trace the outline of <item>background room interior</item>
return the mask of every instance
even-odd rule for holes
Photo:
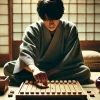
[[[64,3],[65,10],[62,18],[73,22],[76,24],[78,31],[80,43],[85,64],[89,67],[90,67],[91,73],[91,80],[93,80],[93,83],[90,83],[88,86],[87,84],[82,86],[85,91],[89,90],[88,89],[92,91],[95,95],[96,92],[97,94],[95,97],[96,98],[89,97],[91,98],[87,100],[99,100],[100,98],[100,94],[98,91],[96,87],[95,82],[98,77],[100,77],[100,0],[62,0]],[[27,26],[36,21],[40,19],[37,13],[36,8],[36,7],[38,0],[0,0],[0,76],[2,76],[4,75],[3,71],[3,67],[6,62],[10,61],[15,60],[18,58],[19,54],[19,47],[22,41],[22,38],[25,30]],[[19,87],[17,87],[9,86],[9,88],[7,92],[3,95],[0,98],[0,100],[8,100],[8,95],[8,94],[10,90],[14,90],[15,94],[19,92],[18,91]],[[10,100],[16,100],[11,98]]]
[[[18,56],[19,52],[19,46],[21,43],[22,38],[25,28],[30,24],[35,21],[40,19],[36,11],[36,5],[38,1],[39,0],[0,0],[0,64],[1,68],[6,62],[13,60],[16,60]],[[62,18],[68,20],[69,20],[75,23],[78,29],[80,42],[81,44],[81,49],[84,50],[92,50],[100,52],[100,0],[63,0],[65,9],[64,14]]]

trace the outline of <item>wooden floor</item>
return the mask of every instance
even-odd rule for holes
[[[9,86],[7,92],[6,90],[5,94],[0,96],[0,100],[17,100],[15,98],[15,94],[17,94],[19,89],[19,87],[11,86]],[[85,85],[82,86],[84,87],[85,86],[89,87],[93,86],[94,88],[95,86],[95,80],[99,77],[100,77],[100,72],[91,72],[91,79],[92,81],[93,79],[94,83]],[[13,98],[8,98],[8,93],[12,90],[14,90],[15,93],[14,94]],[[3,68],[0,68],[0,76],[1,76],[5,75],[3,73]],[[95,89],[97,90],[96,87]],[[96,99],[91,99],[94,100]],[[91,100],[90,98],[89,100]],[[86,90],[86,87],[85,88]],[[100,94],[99,93],[99,95],[100,95]],[[98,98],[98,100],[99,100],[99,99]]]

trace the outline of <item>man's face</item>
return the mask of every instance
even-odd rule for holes
[[[45,20],[43,21],[48,30],[53,31],[56,29],[59,23],[59,20]]]

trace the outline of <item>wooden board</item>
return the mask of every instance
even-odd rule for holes
[[[18,94],[16,94],[16,100],[21,100],[26,99],[24,100],[28,99],[27,100],[31,98],[31,99],[38,98],[38,99],[41,98],[39,99],[43,98],[47,98],[45,99],[49,98],[56,99],[54,98],[67,99],[74,99],[87,100],[87,95],[85,91],[84,91],[82,87],[78,81],[73,80],[65,81],[67,80],[63,81],[62,80],[60,81],[52,81],[54,80],[48,82],[48,87],[45,87],[41,84],[43,83],[36,84],[35,82],[29,81],[29,82],[27,81],[22,83],[19,89]]]

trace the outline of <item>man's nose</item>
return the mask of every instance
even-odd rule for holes
[[[52,21],[51,19],[49,22],[50,25],[53,25],[54,23],[53,19]]]

